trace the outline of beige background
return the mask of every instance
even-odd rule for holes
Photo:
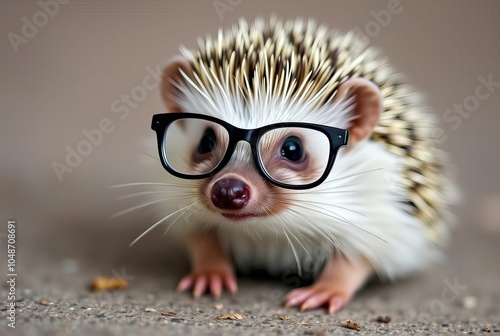
[[[251,20],[256,16],[274,13],[283,18],[312,17],[332,28],[347,30],[357,28],[364,30],[367,23],[376,21],[371,11],[387,10],[389,1],[242,1],[219,17],[212,1],[73,1],[59,7],[59,12],[16,52],[9,41],[8,33],[22,34],[23,16],[33,23],[33,16],[42,9],[36,1],[1,1],[0,6],[0,146],[1,218],[0,233],[4,233],[7,218],[17,219],[19,226],[19,241],[28,251],[19,255],[28,265],[35,256],[30,249],[36,249],[39,259],[48,251],[57,251],[60,259],[80,255],[92,258],[100,253],[141,253],[149,247],[162,244],[161,230],[147,238],[132,250],[128,250],[128,243],[154,221],[154,213],[146,212],[110,220],[111,214],[124,208],[125,204],[114,199],[121,194],[107,187],[119,183],[159,181],[166,177],[159,163],[136,149],[156,154],[149,146],[154,143],[154,134],[149,128],[152,114],[164,111],[158,91],[147,91],[147,97],[122,121],[112,110],[112,102],[142,84],[148,66],[154,68],[176,54],[180,43],[194,48],[197,35],[216,34],[218,26],[229,27],[240,17]],[[492,239],[500,238],[500,131],[500,87],[496,88],[456,130],[442,120],[444,112],[475,94],[479,76],[500,82],[500,1],[401,1],[402,12],[391,16],[390,22],[369,42],[382,50],[396,68],[407,75],[408,81],[425,94],[447,138],[440,146],[450,152],[457,170],[458,181],[463,191],[463,204],[455,210],[460,220],[459,235],[475,234]],[[115,127],[81,164],[59,182],[51,166],[54,161],[64,163],[67,145],[75,149],[78,142],[85,139],[81,131],[96,128],[103,118],[109,118]],[[163,253],[152,248],[151,256]]]

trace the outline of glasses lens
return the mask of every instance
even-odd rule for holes
[[[293,127],[282,128],[274,129],[265,133],[261,138],[258,145],[258,149],[262,165],[270,176],[275,180],[279,182],[291,185],[305,185],[316,182],[324,173],[326,169],[330,152],[330,143],[328,137],[322,132],[307,128]]]
[[[211,172],[222,160],[226,152],[229,141],[229,135],[226,129],[219,124],[206,120],[191,118],[179,119],[170,124],[166,130],[162,146],[163,155],[169,166],[177,172],[189,175],[201,175]]]

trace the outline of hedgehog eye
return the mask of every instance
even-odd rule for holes
[[[303,146],[301,141],[298,137],[294,136],[289,136],[291,137],[286,138],[281,148],[281,156],[291,161],[296,162],[300,161],[302,160],[304,155]]]
[[[215,133],[213,129],[211,128],[207,128],[204,133],[200,141],[198,146],[197,151],[200,154],[205,154],[211,152],[215,147],[217,143],[217,141]]]

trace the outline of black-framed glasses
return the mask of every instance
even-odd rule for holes
[[[253,160],[262,176],[277,186],[290,189],[307,189],[315,187],[322,183],[330,172],[339,148],[347,144],[349,135],[347,130],[316,124],[297,122],[276,123],[253,129],[241,129],[213,116],[183,112],[158,114],[153,116],[152,127],[157,136],[159,154],[163,167],[172,175],[186,179],[202,179],[212,176],[221,170],[231,159],[239,142],[244,140],[250,144]]]

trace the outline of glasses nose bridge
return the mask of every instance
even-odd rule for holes
[[[248,144],[251,155],[254,160],[255,161],[255,150],[254,146],[255,144],[254,135],[255,129],[245,129],[234,127],[231,135],[232,139],[231,141],[233,144],[231,152],[229,157],[232,158],[236,149],[241,141],[245,142]],[[253,163],[257,165],[257,161]]]
[[[254,130],[252,129],[247,129],[237,128],[235,127],[233,134],[235,140],[234,141],[235,145],[241,141],[244,141],[248,143],[252,146],[252,139]]]

